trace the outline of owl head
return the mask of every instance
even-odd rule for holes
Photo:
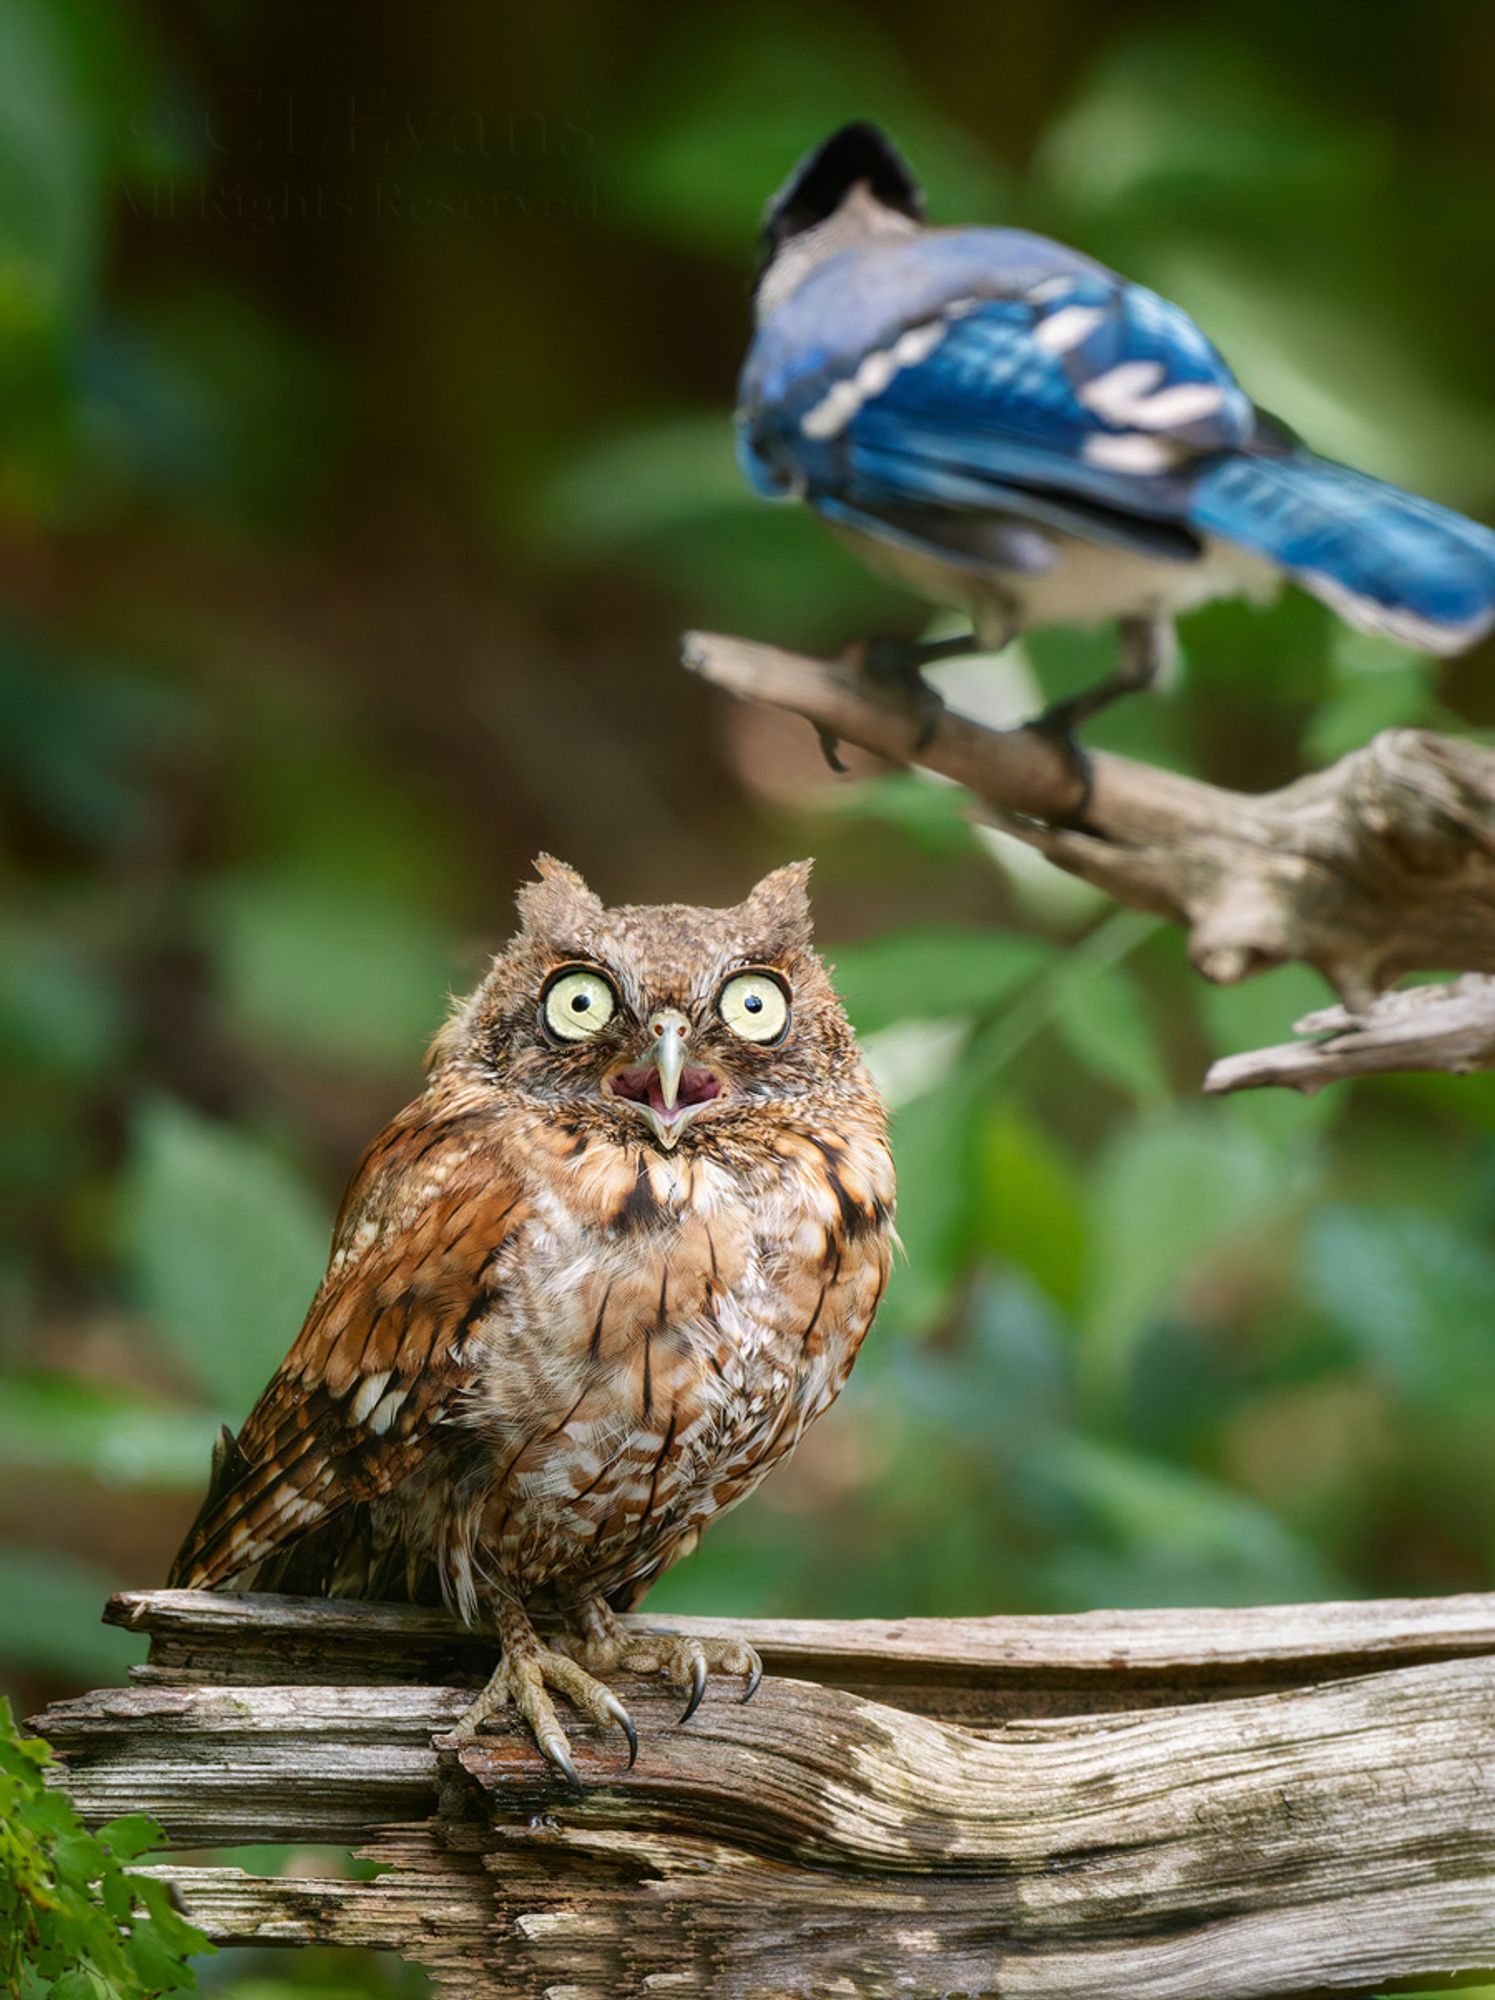
[[[621,1140],[691,1150],[729,1144],[735,1130],[769,1112],[812,1111],[843,1092],[862,1097],[870,1090],[847,1018],[811,941],[807,861],[780,868],[763,879],[740,905],[722,910],[679,905],[606,907],[572,868],[543,855],[536,863],[538,878],[518,894],[520,928],[474,993],[458,1005],[431,1050],[432,1070],[479,1074],[587,1132],[608,1131]]]

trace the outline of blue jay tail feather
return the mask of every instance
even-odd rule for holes
[[[1495,535],[1481,525],[1381,481],[1305,452],[1283,457],[1240,456],[1224,459],[1199,477],[1188,512],[1192,526],[1272,559],[1294,580],[1354,627],[1438,654],[1456,653],[1475,643],[1495,622]]]

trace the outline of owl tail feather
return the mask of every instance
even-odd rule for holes
[[[1267,557],[1354,627],[1439,655],[1460,652],[1480,639],[1495,622],[1495,534],[1464,517],[1373,478],[1302,451],[1278,457],[1238,456],[1223,460],[1202,476],[1194,490],[1188,516],[1193,527]]]

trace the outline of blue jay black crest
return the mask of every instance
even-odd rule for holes
[[[761,242],[762,261],[765,266],[782,243],[830,219],[853,188],[864,182],[878,202],[916,222],[924,221],[923,195],[901,155],[882,131],[869,123],[857,122],[841,128],[804,158],[767,208]]]
[[[1214,597],[1269,594],[1285,578],[1319,597],[1350,624],[1441,655],[1467,648],[1495,622],[1495,534],[1457,514],[1318,456],[1254,404],[1210,341],[1181,309],[1075,250],[1019,229],[926,227],[918,186],[893,145],[870,124],[837,132],[803,162],[768,208],[756,302],[757,328],[739,386],[738,453],[747,478],[765,496],[801,498],[875,566],[933,600],[968,612],[975,642],[993,648],[1020,631],[1052,623],[1122,622],[1124,683],[1138,685],[1163,654],[1174,616]]]

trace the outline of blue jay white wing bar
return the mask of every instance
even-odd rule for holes
[[[429,1967],[437,1993],[600,2000],[631,1993],[769,2000],[808,1994],[996,1994],[1015,2000],[1257,2000],[1257,1996],[1366,1991],[1495,1965],[1495,1598],[945,1621],[753,1621],[731,1628],[761,1650],[770,1674],[753,1705],[709,1697],[683,1729],[674,1695],[643,1679],[627,1688],[645,1746],[631,1772],[597,1729],[576,1730],[586,1793],[561,1792],[515,1724],[479,1745],[442,1742],[485,1664],[443,1614],[398,1606],[148,1591],[115,1600],[111,1615],[155,1641],[144,1682],[58,1705],[36,1720],[66,1759],[61,1778],[90,1820],[138,1809],[158,1815],[178,1850],[249,1840],[356,1844],[386,1869],[377,1879],[259,1877],[182,1855],[160,1863],[195,1921],[222,1942],[352,1943],[395,1949]]]
[[[921,765],[970,789],[984,817],[1123,903],[1162,915],[1187,929],[1191,962],[1205,978],[1228,985],[1280,964],[1301,961],[1319,971],[1349,1011],[1312,1022],[1305,1032],[1324,1038],[1252,1071],[1248,1057],[1210,1080],[1212,1090],[1282,1082],[1303,1090],[1374,1069],[1473,1069],[1495,1066],[1495,975],[1495,754],[1476,744],[1424,731],[1388,730],[1328,768],[1269,793],[1244,795],[1104,752],[1090,756],[1088,790],[1063,744],[1035,729],[994,730],[947,710],[922,727],[906,704],[882,694],[851,658],[827,661],[737,637],[692,631],[683,641],[686,668],[732,695],[800,715],[824,733],[893,763]],[[1417,970],[1479,975],[1420,1003],[1415,1032],[1394,981]]]

